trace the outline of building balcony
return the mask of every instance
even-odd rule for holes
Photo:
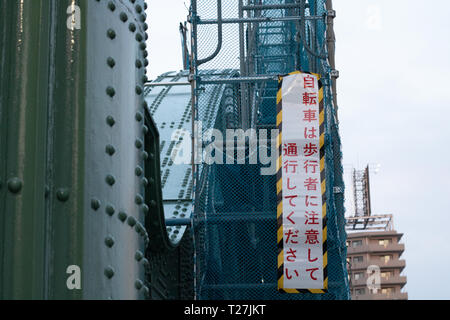
[[[392,277],[385,278],[381,277],[381,284],[382,286],[389,285],[398,285],[402,287],[407,283],[407,277],[405,276],[390,276]],[[367,285],[367,277],[364,277],[357,280],[353,279],[351,281],[351,286],[355,288],[356,287],[366,287]]]
[[[376,244],[363,245],[354,247],[348,247],[347,250],[348,255],[358,254],[371,253],[381,253],[379,254],[385,253],[400,252],[400,253],[404,252],[405,248],[404,244],[393,243],[386,246],[382,245]]]
[[[367,293],[369,294],[359,295],[354,295],[352,296],[352,300],[408,300],[408,294],[403,292],[394,293],[388,294],[383,294],[379,292],[379,293],[375,294]]]
[[[379,259],[371,259],[371,260],[359,263],[353,262],[352,262],[350,270],[354,271],[355,270],[362,270],[366,271],[369,266],[374,265],[378,266],[382,269],[390,268],[403,270],[405,268],[406,264],[405,260],[390,260],[386,262]]]

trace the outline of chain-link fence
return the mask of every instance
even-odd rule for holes
[[[341,160],[341,147],[335,102],[332,90],[334,79],[329,57],[330,21],[334,16],[329,0],[226,0],[193,0],[191,4],[192,54],[191,66],[195,82],[194,107],[197,124],[197,163],[195,173],[195,199],[194,222],[196,298],[204,299],[350,299],[346,266],[346,237],[343,201],[344,189]],[[276,111],[277,77],[296,70],[321,74],[324,88],[326,130],[325,134],[326,156],[328,239],[328,265],[329,291],[324,294],[282,294],[277,291],[277,268],[276,175],[262,175],[260,170],[271,165],[271,148],[275,146]],[[241,147],[247,153],[240,163],[231,163],[230,158],[239,158],[240,150],[233,136],[227,136],[226,129],[241,129],[249,135]],[[225,147],[231,138],[234,152],[227,157],[219,152],[219,148],[208,149],[209,145]],[[254,148],[249,129],[254,131],[259,142],[258,148]],[[208,154],[216,160],[208,164],[199,160]]]

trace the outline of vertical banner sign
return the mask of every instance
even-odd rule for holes
[[[277,99],[277,126],[279,130],[278,145],[280,155],[277,166],[277,187],[278,205],[277,210],[278,232],[278,291],[289,293],[326,293],[328,288],[327,267],[327,249],[326,245],[327,233],[326,222],[325,173],[323,88],[318,74],[295,72],[280,78]]]

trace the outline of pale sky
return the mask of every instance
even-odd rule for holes
[[[345,168],[362,168],[368,163],[381,165],[379,173],[371,176],[372,210],[374,214],[394,214],[394,229],[404,234],[406,268],[404,273],[408,278],[406,289],[410,299],[450,299],[450,293],[447,288],[450,284],[450,246],[449,242],[450,212],[450,152],[448,146],[450,142],[450,93],[448,77],[450,73],[450,20],[448,16],[450,5],[449,0],[333,0],[337,16],[335,20],[337,69],[341,72],[338,85],[339,116]],[[149,0],[149,74],[152,79],[163,72],[181,69],[181,48],[178,28],[179,22],[184,21],[188,13],[189,0]],[[348,170],[346,174],[347,199],[352,201],[350,179]],[[346,201],[347,211],[352,214],[351,202]]]

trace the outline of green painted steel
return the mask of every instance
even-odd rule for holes
[[[2,274],[0,296],[15,298],[33,298],[41,296],[44,286],[44,272],[45,204],[44,198],[45,188],[45,171],[41,169],[45,166],[46,148],[43,142],[46,138],[48,94],[46,86],[48,79],[48,56],[50,50],[48,40],[50,25],[43,17],[50,9],[48,1],[2,1],[0,5],[1,25],[1,92],[0,119],[1,123],[0,146],[0,166],[1,194],[0,209],[2,248],[1,246],[2,259],[1,270]]]
[[[0,1],[0,284],[0,299],[160,299],[192,297],[192,245],[189,231],[177,248],[168,242],[160,194],[158,134],[142,96],[147,64],[145,10],[144,0],[22,0]],[[80,267],[81,288],[76,287],[71,266]]]

